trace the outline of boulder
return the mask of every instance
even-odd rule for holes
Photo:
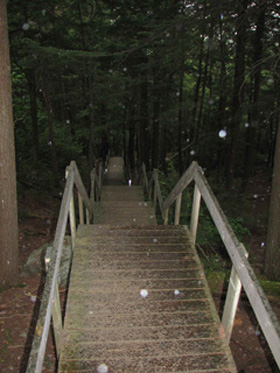
[[[45,259],[50,258],[51,253],[53,249],[53,242],[50,242],[35,250],[31,253],[26,263],[23,267],[21,275],[29,275],[41,272],[45,272]],[[58,284],[64,287],[67,283],[72,257],[72,251],[71,236],[65,236],[64,239],[62,254],[59,273],[58,278]]]

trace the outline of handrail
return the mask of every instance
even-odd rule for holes
[[[86,219],[89,224],[90,217],[93,213],[93,209],[78,170],[76,164],[73,160],[66,170],[67,178],[59,214],[51,257],[48,260],[48,269],[37,323],[34,337],[26,371],[29,373],[40,373],[42,370],[47,341],[52,317],[54,326],[56,347],[58,357],[60,352],[60,339],[62,331],[62,317],[61,313],[57,280],[59,271],[64,239],[68,220],[70,221],[72,240],[75,235],[76,227],[74,204],[74,199],[73,194],[75,184],[78,192],[80,222],[84,220],[84,203],[86,210]]]
[[[175,220],[174,224],[179,224],[180,219],[181,201],[182,193],[191,182],[195,181],[195,188],[190,227],[191,238],[195,244],[199,215],[200,201],[202,196],[230,257],[235,270],[232,274],[230,282],[234,281],[233,277],[237,274],[240,281],[244,289],[274,357],[280,368],[280,324],[263,290],[260,285],[254,272],[247,258],[244,246],[238,240],[207,181],[201,168],[197,162],[193,162],[185,172],[167,197],[163,202],[161,196],[160,187],[156,170],[155,169],[148,184],[147,194],[150,198],[153,193],[155,209],[158,200],[164,224],[168,224],[168,210],[176,200]],[[236,297],[239,298],[241,285],[235,297],[228,294],[222,320],[222,324],[226,334],[226,339],[229,343],[232,331],[234,319],[237,307]],[[144,166],[142,169],[144,181],[147,177]],[[230,283],[228,293],[232,292],[232,287]]]

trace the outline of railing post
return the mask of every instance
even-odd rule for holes
[[[196,184],[195,183],[193,202],[192,211],[190,227],[190,231],[193,242],[194,243],[196,242],[196,238],[198,225],[199,215],[200,206],[201,198],[201,194]]]
[[[155,183],[153,183],[153,205],[155,210],[156,210],[157,200],[157,193],[155,185]]]
[[[241,292],[242,286],[241,282],[239,278],[236,270],[233,265],[232,269],[228,287],[225,304],[223,313],[222,322],[222,326],[223,326],[226,338],[226,342],[229,344],[233,328],[236,313]],[[241,247],[242,247],[247,258],[248,258],[248,253],[245,248],[241,242]]]
[[[99,197],[98,199],[100,202],[101,198],[102,189],[103,179],[103,166],[101,162],[99,163],[98,174],[98,181],[99,193]]]
[[[84,224],[84,213],[83,200],[79,192],[78,193],[78,198],[79,214],[79,220],[80,224]]]
[[[55,289],[54,298],[52,301],[53,305],[52,308],[52,312],[53,326],[55,342],[57,357],[59,358],[61,350],[61,337],[63,329],[62,316],[59,291],[57,282],[56,281]],[[45,256],[45,267],[47,273],[49,268],[50,257]]]
[[[53,326],[55,339],[56,349],[57,354],[58,358],[60,356],[61,348],[61,338],[63,329],[62,322],[62,316],[60,302],[60,297],[57,282],[56,284],[55,295],[54,295],[52,311]]]
[[[88,209],[86,209],[86,224],[89,225],[90,223],[90,213]]]
[[[179,225],[180,221],[181,205],[182,197],[182,193],[180,193],[177,198],[176,201],[175,214],[174,225]]]
[[[74,245],[76,236],[76,223],[75,212],[74,195],[72,191],[72,193],[70,202],[69,215],[70,223],[71,237],[72,249],[74,249]],[[68,168],[67,166],[65,176],[66,174],[66,180],[69,174],[69,166]]]
[[[168,217],[169,209],[168,208],[164,211],[163,215],[164,225],[168,225]]]

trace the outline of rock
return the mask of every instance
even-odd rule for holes
[[[33,251],[30,255],[26,263],[23,267],[21,275],[23,276],[43,272],[45,271],[45,258],[50,258],[50,255],[53,249],[53,242],[46,244],[39,248]],[[71,265],[72,253],[71,236],[65,236],[64,241],[61,260],[60,267],[58,278],[58,284],[64,286],[65,286],[67,282],[70,265]]]

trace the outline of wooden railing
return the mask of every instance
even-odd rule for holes
[[[70,224],[71,237],[72,241],[72,250],[74,250],[77,224],[76,220],[74,192],[77,191],[78,198],[79,224],[89,224],[93,214],[93,208],[80,176],[76,163],[72,161],[66,170],[66,183],[60,209],[51,257],[46,259],[48,268],[40,308],[39,314],[34,337],[31,351],[28,363],[27,372],[31,373],[35,372],[38,373],[42,371],[45,353],[51,322],[52,318],[55,341],[57,358],[60,354],[61,344],[60,342],[63,329],[63,323],[57,282],[59,271],[64,239],[67,227],[68,219]]]
[[[199,218],[200,203],[202,197],[207,207],[229,255],[231,259],[233,266],[225,303],[222,320],[222,325],[226,335],[226,339],[229,344],[230,339],[239,298],[241,290],[241,286],[243,286],[253,310],[277,364],[280,368],[280,324],[267,299],[247,258],[247,254],[243,244],[239,242],[207,181],[202,170],[196,162],[193,162],[183,175],[165,200],[163,202],[157,171],[154,170],[149,182],[147,177],[145,165],[142,168],[142,180],[144,189],[149,199],[153,197],[155,210],[158,203],[164,223],[168,225],[168,211],[172,204],[176,202],[174,222],[175,225],[180,224],[182,193],[193,180],[195,184],[190,226],[190,234],[194,244],[195,244]]]

